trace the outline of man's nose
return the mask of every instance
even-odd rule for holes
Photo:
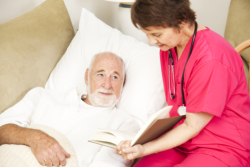
[[[106,77],[104,83],[104,88],[106,89],[110,89],[111,87],[111,81],[109,77]]]

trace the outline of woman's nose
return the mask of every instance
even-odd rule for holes
[[[152,45],[156,44],[157,43],[157,39],[156,41],[155,39],[151,37],[151,39],[149,36],[149,44]]]

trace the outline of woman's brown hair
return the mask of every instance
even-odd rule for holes
[[[178,29],[180,29],[179,25],[183,22],[187,22],[191,25],[193,25],[196,19],[196,16],[194,11],[190,8],[190,4],[189,0],[136,0],[136,2],[132,5],[131,14],[131,18],[133,23],[136,28],[141,28],[146,29],[151,26],[158,27],[170,27]]]

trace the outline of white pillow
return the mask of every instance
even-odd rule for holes
[[[95,54],[107,51],[113,52],[124,59],[126,71],[126,82],[119,102],[117,105],[118,108],[127,112],[131,115],[139,120],[139,124],[146,121],[150,115],[164,107],[165,103],[165,97],[161,72],[160,66],[159,49],[137,41],[132,37],[124,35],[117,30],[110,27],[97,18],[91,13],[85,9],[82,10],[79,29],[76,35],[72,41],[66,52],[50,75],[45,87],[46,89],[69,90],[75,87],[79,87],[87,91],[84,79],[85,69],[89,66],[91,59]]]

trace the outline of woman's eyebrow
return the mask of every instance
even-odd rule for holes
[[[155,32],[150,34],[154,35],[158,35],[162,33],[159,32]]]

